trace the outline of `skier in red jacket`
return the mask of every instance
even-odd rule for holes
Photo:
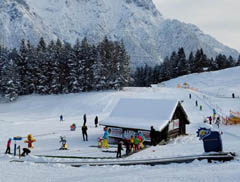
[[[5,152],[5,154],[11,154],[10,149],[11,143],[11,139],[10,137],[7,143],[7,148]]]

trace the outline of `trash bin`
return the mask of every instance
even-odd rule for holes
[[[220,133],[217,131],[211,131],[210,135],[209,135],[204,138],[203,139],[203,143],[205,152],[222,152],[222,142]]]

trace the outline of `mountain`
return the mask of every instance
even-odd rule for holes
[[[150,65],[158,63],[180,47],[184,47],[187,56],[192,51],[202,48],[208,56],[213,57],[220,53],[237,57],[239,53],[235,50],[225,46],[210,36],[205,34],[195,25],[183,23],[177,20],[173,20],[165,19],[156,8],[152,0],[43,0],[39,1],[31,0],[0,0],[0,44],[11,48],[18,47],[22,38],[29,40],[36,45],[42,36],[47,41],[59,39],[66,42],[74,43],[77,38],[81,39],[86,36],[91,43],[96,43],[101,41],[105,35],[112,40],[123,40],[127,50],[131,58],[131,64],[133,67],[146,63]]]

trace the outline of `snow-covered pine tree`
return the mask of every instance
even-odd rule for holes
[[[63,88],[62,93],[69,93],[69,85],[68,78],[70,74],[70,69],[72,69],[73,68],[69,67],[69,62],[73,62],[72,61],[74,57],[73,54],[73,50],[71,44],[66,42],[65,41],[64,46],[62,52],[60,62],[61,80],[62,90]]]
[[[78,71],[78,61],[76,57],[77,55],[77,50],[81,51],[80,50],[80,43],[78,39],[77,39],[75,44],[71,52],[72,55],[69,58],[67,62],[67,63],[69,70],[69,75],[67,76],[68,88],[69,92],[72,93],[78,93],[80,90],[80,85],[78,81],[79,81],[78,76],[79,78]]]
[[[195,66],[195,72],[202,72],[204,67],[208,67],[209,65],[207,57],[204,53],[202,49],[199,50],[198,49],[195,55],[195,59],[194,64],[195,62],[194,68]]]
[[[117,73],[117,80],[120,89],[125,86],[128,86],[130,83],[130,66],[129,68],[130,61],[130,57],[127,55],[125,47],[123,41],[121,41],[119,45],[117,44],[118,49],[117,49],[118,54],[116,59],[118,60]]]
[[[167,62],[165,62],[166,69],[168,69],[168,72],[171,74],[167,77],[171,78],[174,78],[178,76],[178,71],[179,73],[178,68],[178,63],[179,61],[177,53],[174,51],[173,51],[170,57],[170,60]]]
[[[38,60],[36,60],[36,50],[34,46],[32,45],[31,45],[30,41],[27,41],[27,53],[28,57],[27,62],[27,67],[26,78],[27,78],[26,82],[27,88],[27,93],[25,94],[30,94],[35,93],[36,89],[36,73],[37,75],[36,65]]]
[[[183,48],[179,48],[177,56],[178,58],[178,63],[177,68],[178,72],[177,70],[178,73],[177,76],[186,75],[188,72],[187,67],[187,63],[185,53]]]
[[[227,60],[226,67],[232,67],[236,65],[236,62],[231,55],[230,55]]]
[[[227,67],[227,59],[225,55],[219,54],[218,56],[217,54],[215,61],[217,65],[217,70],[223,69]]]
[[[239,55],[236,65],[236,66],[240,66],[240,55]]]
[[[91,76],[90,69],[91,65],[89,61],[90,55],[90,46],[88,42],[86,37],[82,40],[81,45],[81,55],[80,59],[81,63],[80,64],[82,71],[82,76],[83,76],[81,81],[82,85],[83,91],[88,91],[89,88],[91,84],[90,83],[90,74]]]
[[[50,60],[49,61],[49,65],[51,70],[50,79],[50,94],[58,94],[62,93],[63,88],[62,87],[62,79],[61,81],[62,75],[61,77],[63,69],[60,66],[60,61],[62,54],[61,56],[62,47],[62,43],[58,38],[55,45],[54,43],[53,49],[51,51],[52,55]]]
[[[5,65],[7,64],[9,57],[8,58],[9,53],[7,49],[0,46],[0,98],[3,94],[3,84],[2,86],[3,81],[3,77],[4,71],[3,73],[4,65]]]
[[[52,68],[51,67],[51,60],[55,59],[54,58],[54,46],[55,44],[52,40],[48,46],[46,45],[44,40],[41,38],[37,47],[36,64],[36,93],[41,94],[49,94],[51,93],[50,89],[51,81]]]
[[[97,49],[97,48],[93,45],[89,47],[88,60],[86,63],[86,70],[87,68],[86,75],[86,87],[87,91],[89,91],[95,89],[96,84],[95,73],[97,66],[96,64],[98,56]]]
[[[19,75],[20,83],[20,87],[19,94],[22,95],[29,94],[28,87],[28,78],[27,76],[29,72],[28,65],[28,59],[29,57],[27,47],[24,39],[22,39],[19,51],[19,56],[17,60],[16,59],[17,71]]]
[[[194,61],[195,59],[192,51],[189,55],[189,57],[187,61],[187,62],[189,73],[193,73],[195,72],[194,68],[195,69],[194,63],[195,63]]]
[[[72,72],[74,72],[75,73],[71,73],[72,82],[71,83],[72,86],[71,87],[77,92],[79,92],[83,90],[83,78],[84,80],[83,73],[83,69],[84,69],[82,61],[82,59],[81,44],[79,40],[80,39],[77,39],[75,44],[73,48],[74,59],[73,62],[74,62],[73,66],[76,65],[76,70]]]
[[[17,99],[19,91],[20,82],[18,82],[18,73],[16,67],[16,65],[12,59],[6,63],[3,70],[3,78],[1,82],[2,83],[3,91],[3,97],[6,99],[11,102]]]
[[[102,90],[109,89],[110,89],[113,83],[112,82],[112,74],[114,69],[111,67],[115,66],[112,64],[113,54],[112,56],[113,50],[113,44],[109,41],[107,37],[105,37],[102,42],[98,45],[99,54],[100,58],[100,62],[99,66],[100,72],[100,80],[98,83],[98,89]]]

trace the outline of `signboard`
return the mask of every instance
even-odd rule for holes
[[[124,138],[130,139],[132,135],[134,138],[136,134],[136,132],[132,130],[124,130],[123,137]]]
[[[176,129],[180,128],[179,127],[179,119],[175,119],[177,120],[172,120],[169,124],[169,129],[168,130],[170,131]]]
[[[13,138],[14,141],[18,141],[22,140],[22,137],[18,136],[17,136]]]
[[[123,134],[122,128],[116,128],[110,127],[108,129],[110,138],[111,137],[115,137],[122,138]]]
[[[144,131],[140,130],[138,131],[142,132],[143,136],[145,137],[145,141],[151,141],[150,135],[150,131]]]

